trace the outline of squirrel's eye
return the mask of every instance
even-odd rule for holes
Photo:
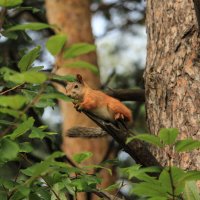
[[[74,88],[78,88],[78,85],[75,85]]]

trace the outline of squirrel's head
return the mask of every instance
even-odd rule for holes
[[[74,99],[79,100],[83,98],[84,94],[85,84],[81,75],[79,74],[77,74],[76,77],[76,81],[74,82],[68,82],[66,88],[66,95],[71,98]]]

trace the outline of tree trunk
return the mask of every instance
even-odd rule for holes
[[[147,116],[147,120],[150,132],[153,134],[158,134],[158,131],[163,127],[171,127],[178,128],[180,132],[180,139],[189,138],[200,139],[200,73],[199,50],[199,45],[198,26],[193,3],[193,0],[171,0],[167,1],[153,0],[147,0],[147,16],[148,54],[144,79],[145,77],[145,88]],[[200,169],[200,154],[197,150],[190,153],[180,153],[173,163],[184,168],[195,169]],[[166,165],[167,156],[165,151],[155,150],[156,157],[160,160],[163,165]]]
[[[90,0],[46,0],[47,17],[50,24],[55,24],[61,32],[66,34],[68,38],[68,45],[75,43],[85,42],[88,43],[93,43],[94,41],[92,34],[91,26],[90,21],[91,21],[90,8]],[[94,153],[93,158],[83,164],[97,164],[101,162],[106,153],[109,146],[108,138],[90,139],[74,138],[70,138],[65,136],[66,131],[70,128],[77,125],[88,126],[94,126],[96,125],[83,114],[78,113],[73,107],[72,103],[68,103],[60,101],[60,106],[61,112],[63,116],[63,125],[62,129],[63,135],[63,139],[62,150],[66,153],[67,157],[71,159],[74,154],[79,153],[85,151],[89,151]],[[65,59],[64,60],[62,56],[58,56],[56,62],[56,67],[54,70],[58,75],[75,74],[80,73],[86,80],[90,86],[97,89],[100,85],[99,77],[93,74],[90,70],[65,67],[63,66],[75,60],[83,60],[91,63],[97,65],[96,53],[91,53],[72,59]],[[104,181],[104,187],[112,183],[114,178],[109,177],[108,172],[102,173]],[[65,93],[64,89],[58,86],[58,88],[61,92]],[[84,199],[82,196],[80,199]]]

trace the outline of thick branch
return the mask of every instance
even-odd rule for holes
[[[152,154],[147,147],[147,144],[142,142],[139,140],[134,140],[131,142],[127,144],[126,143],[127,138],[131,136],[129,135],[133,134],[122,125],[124,124],[119,123],[116,125],[113,124],[109,122],[106,122],[94,115],[93,114],[86,111],[83,111],[84,115],[85,114],[91,119],[99,126],[105,131],[113,137],[119,144],[136,162],[141,164],[144,166],[151,166],[153,165],[160,166],[160,165],[156,159]]]
[[[144,91],[143,89],[112,89],[107,92],[105,92],[109,95],[122,101],[130,101],[145,102],[145,98]]]

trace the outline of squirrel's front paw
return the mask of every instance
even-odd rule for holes
[[[80,104],[79,103],[75,103],[77,104],[74,104],[74,109],[75,107],[76,111],[81,112],[82,110],[82,108]]]

